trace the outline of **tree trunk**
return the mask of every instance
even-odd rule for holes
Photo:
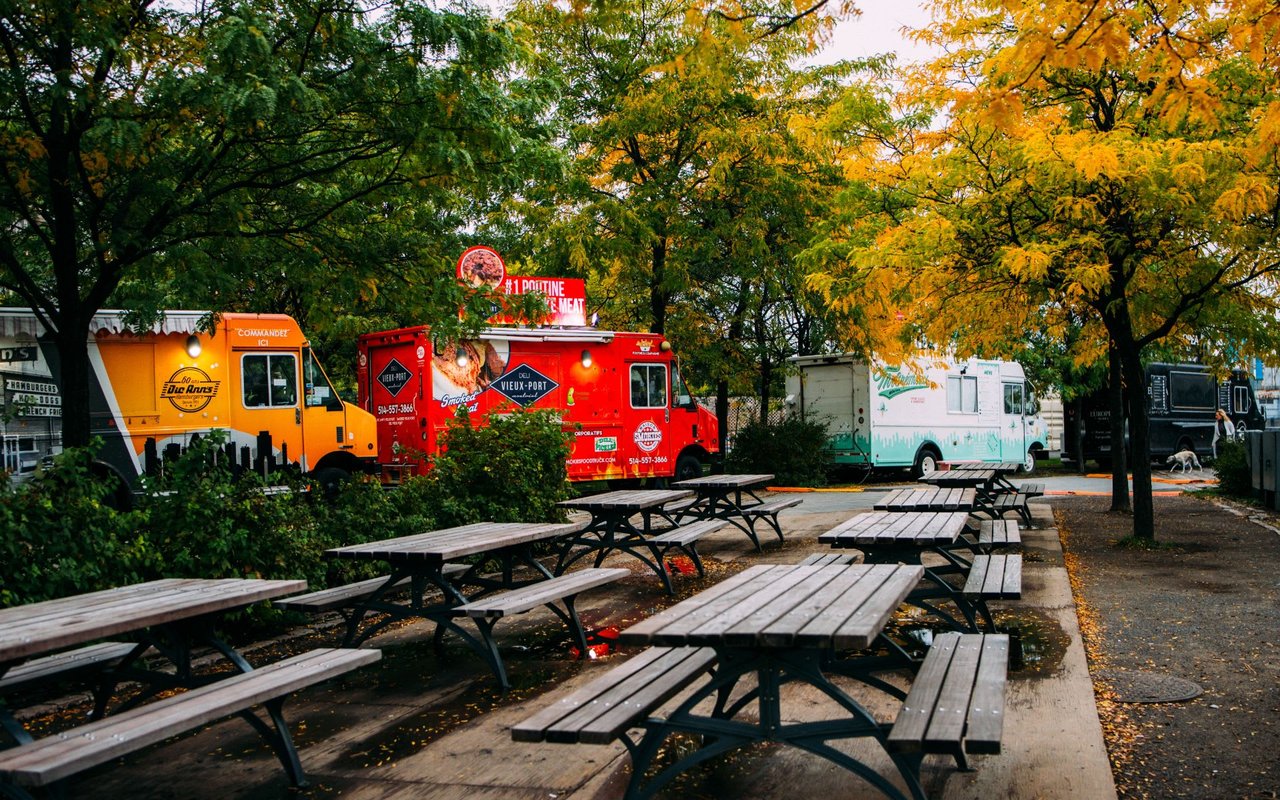
[[[667,313],[667,308],[670,298],[669,293],[665,286],[665,264],[667,253],[667,245],[666,240],[660,238],[651,248],[650,304],[651,318],[650,333],[665,334],[665,321]]]
[[[1072,400],[1076,410],[1076,417],[1077,423],[1075,427],[1073,445],[1076,456],[1076,468],[1078,474],[1083,475],[1087,472],[1086,460],[1084,454],[1085,432],[1085,404],[1083,395]]]
[[[1129,513],[1131,508],[1125,435],[1126,429],[1125,396],[1133,392],[1125,392],[1126,388],[1121,357],[1113,341],[1108,348],[1109,379],[1108,398],[1111,430],[1110,436],[1112,463],[1112,502],[1110,510],[1114,512]]]
[[[772,365],[767,355],[762,358],[760,370],[760,377],[761,383],[759,396],[760,400],[759,421],[762,426],[768,426],[770,421],[769,408],[771,397],[770,383],[773,370]]]
[[[87,324],[80,326],[59,323],[59,331],[54,335],[59,358],[59,373],[56,377],[61,388],[62,402],[62,442],[64,447],[84,447],[90,443],[90,365],[87,340]]]
[[[1154,514],[1152,492],[1152,477],[1149,438],[1149,400],[1146,388],[1145,373],[1141,360],[1141,352],[1134,342],[1120,349],[1126,383],[1131,389],[1128,393],[1133,491],[1133,537],[1154,542]]]

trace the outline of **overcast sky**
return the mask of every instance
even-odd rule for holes
[[[899,63],[921,60],[929,52],[902,36],[902,27],[923,28],[929,24],[929,15],[922,7],[922,0],[860,0],[861,16],[841,23],[837,28],[831,42],[814,61],[818,63],[828,63],[842,59],[861,57],[889,52],[897,52]]]

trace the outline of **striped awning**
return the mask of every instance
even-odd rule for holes
[[[29,308],[2,308],[0,312],[0,336],[8,338],[23,336],[37,338],[45,334],[45,328]],[[210,312],[189,310],[165,311],[163,318],[149,329],[151,333],[175,334],[190,334],[197,333],[200,321]],[[89,333],[119,334],[133,332],[125,322],[124,312],[119,310],[101,310],[90,320]]]

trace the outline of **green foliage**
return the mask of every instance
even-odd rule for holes
[[[300,477],[269,487],[254,472],[240,472],[218,455],[225,436],[218,433],[191,443],[181,457],[165,463],[162,475],[143,479],[134,509],[119,513],[103,503],[113,486],[94,478],[92,449],[70,449],[24,486],[0,486],[0,523],[8,534],[0,540],[0,606],[16,605],[163,577],[238,577],[304,580],[318,588],[376,575],[380,565],[324,559],[325,549],[479,521],[559,521],[564,513],[554,504],[569,495],[565,463],[570,448],[557,417],[544,411],[491,416],[482,428],[461,417],[447,432],[448,452],[439,457],[430,475],[411,479],[394,492],[373,481],[357,479],[346,484],[333,498],[322,498]],[[270,622],[277,614],[258,610],[249,618],[254,623]]]
[[[821,486],[826,484],[824,449],[827,445],[828,433],[826,425],[815,421],[790,417],[780,423],[772,425],[752,422],[737,432],[733,447],[726,457],[726,469],[730,472],[759,473],[773,473],[778,484],[800,486]]]
[[[146,536],[135,524],[146,515],[138,513],[120,514],[104,503],[113,487],[95,478],[91,470],[92,452],[85,449],[69,449],[55,459],[55,463],[18,488],[5,481],[0,490],[0,570],[0,606],[16,605],[79,592],[91,591],[135,581],[149,573],[156,559]]]
[[[1248,458],[1248,449],[1245,443],[1227,440],[1218,443],[1218,454],[1213,466],[1218,476],[1220,493],[1242,498],[1252,498],[1257,494],[1252,485],[1252,473]]]
[[[490,413],[483,426],[473,425],[469,415],[463,410],[450,424],[444,436],[442,451],[435,459],[431,477],[435,491],[433,497],[442,527],[481,521],[560,521],[564,512],[554,504],[570,496],[565,463],[571,448],[558,415],[543,411],[525,411],[507,414]]]

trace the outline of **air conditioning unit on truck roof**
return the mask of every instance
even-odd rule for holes
[[[478,423],[493,410],[542,409],[558,411],[573,442],[567,468],[570,481],[686,478],[701,474],[703,464],[719,451],[718,420],[689,394],[668,343],[661,335],[578,328],[488,327],[474,340],[443,344],[433,343],[428,326],[419,326],[362,335],[359,341],[358,375],[360,404],[378,420],[378,458],[387,475],[399,472],[425,473],[450,420],[464,407]]]
[[[100,458],[130,486],[142,474],[153,473],[197,436],[220,430],[227,436],[226,454],[240,467],[263,473],[288,467],[332,481],[374,467],[375,425],[372,415],[339,399],[296,322],[287,315],[226,313],[219,316],[213,335],[198,330],[208,311],[167,311],[150,330],[134,334],[119,311],[103,311],[94,316],[88,331],[91,368],[91,433],[103,439]],[[61,393],[53,338],[29,309],[0,309],[0,372],[3,376],[5,468],[20,477],[42,458],[61,451]]]

